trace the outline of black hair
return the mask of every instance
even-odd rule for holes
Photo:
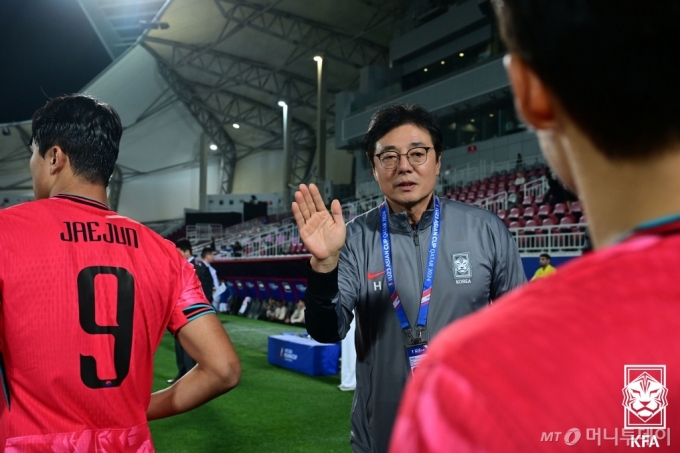
[[[187,251],[191,252],[192,250],[192,245],[189,239],[185,238],[179,238],[175,243],[176,247],[180,250],[183,251]]]
[[[208,254],[214,253],[216,251],[211,247],[208,246],[203,248],[201,254],[201,258],[205,258]]]
[[[661,150],[680,139],[680,91],[676,87],[680,76],[680,66],[674,60],[680,45],[680,34],[677,30],[680,19],[680,2],[668,0],[646,1],[597,0],[493,0],[503,40],[510,52],[515,52],[529,65],[556,96],[569,115],[607,157],[615,159],[639,159]]]
[[[34,113],[32,121],[32,133],[29,144],[36,144],[42,158],[52,146],[59,146],[68,157],[73,174],[92,184],[107,187],[118,156],[120,142],[123,130],[119,115],[112,107],[90,96],[75,94],[53,98]]]
[[[543,253],[538,256],[540,257],[544,257],[550,261],[551,260],[551,256],[547,253]]]
[[[443,150],[443,139],[440,127],[436,116],[420,105],[393,104],[384,107],[379,110],[372,116],[364,141],[366,154],[373,168],[374,164],[373,158],[377,141],[394,129],[403,125],[410,124],[418,127],[428,132],[432,141],[437,160],[439,159]]]

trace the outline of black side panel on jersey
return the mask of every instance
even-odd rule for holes
[[[1,353],[0,354],[0,379],[2,383],[3,390],[5,399],[8,409],[10,409],[10,399],[9,388],[6,375],[5,363]]]

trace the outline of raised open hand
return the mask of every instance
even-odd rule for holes
[[[339,201],[334,199],[331,205],[331,213],[328,212],[318,189],[314,184],[307,185],[301,184],[295,195],[295,200],[292,204],[292,208],[302,241],[307,249],[313,256],[311,265],[314,270],[322,272],[328,272],[334,269],[337,265],[339,254],[345,242],[346,229]]]

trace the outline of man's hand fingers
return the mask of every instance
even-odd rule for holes
[[[293,202],[292,205],[292,211],[296,222],[298,227],[298,229],[302,229],[305,225],[305,220],[303,215],[297,202]]]
[[[337,224],[344,225],[344,219],[342,213],[342,208],[340,202],[336,199],[332,201],[331,206],[331,212],[334,219],[334,220]]]
[[[325,204],[319,190],[316,185],[310,183],[310,192],[316,211],[319,212],[327,211]]]
[[[312,189],[316,189],[315,188],[314,184],[310,184],[309,188],[302,183],[300,186],[300,191],[302,194],[307,208],[310,216],[317,212],[311,193],[310,193]]]
[[[305,200],[303,195],[299,190],[294,194],[295,200],[294,204],[296,204],[301,216],[302,216],[303,223],[303,227],[305,222],[310,219],[310,214]]]

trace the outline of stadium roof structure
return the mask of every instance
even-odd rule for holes
[[[197,165],[199,156],[188,156],[186,136],[205,134],[217,147],[210,157],[221,160],[221,193],[231,193],[236,162],[254,151],[283,149],[282,109],[278,101],[287,102],[292,118],[292,163],[289,183],[309,181],[317,143],[317,64],[312,58],[322,56],[326,91],[327,137],[334,135],[334,94],[344,90],[358,90],[360,68],[371,65],[389,66],[389,44],[405,13],[408,1],[401,0],[79,0],[107,50],[116,60],[83,90],[111,103],[120,114],[126,128],[119,158],[119,178],[123,180],[173,168]],[[30,123],[2,125],[14,134],[0,136],[0,189],[11,190],[30,186],[25,143],[30,133]]]

